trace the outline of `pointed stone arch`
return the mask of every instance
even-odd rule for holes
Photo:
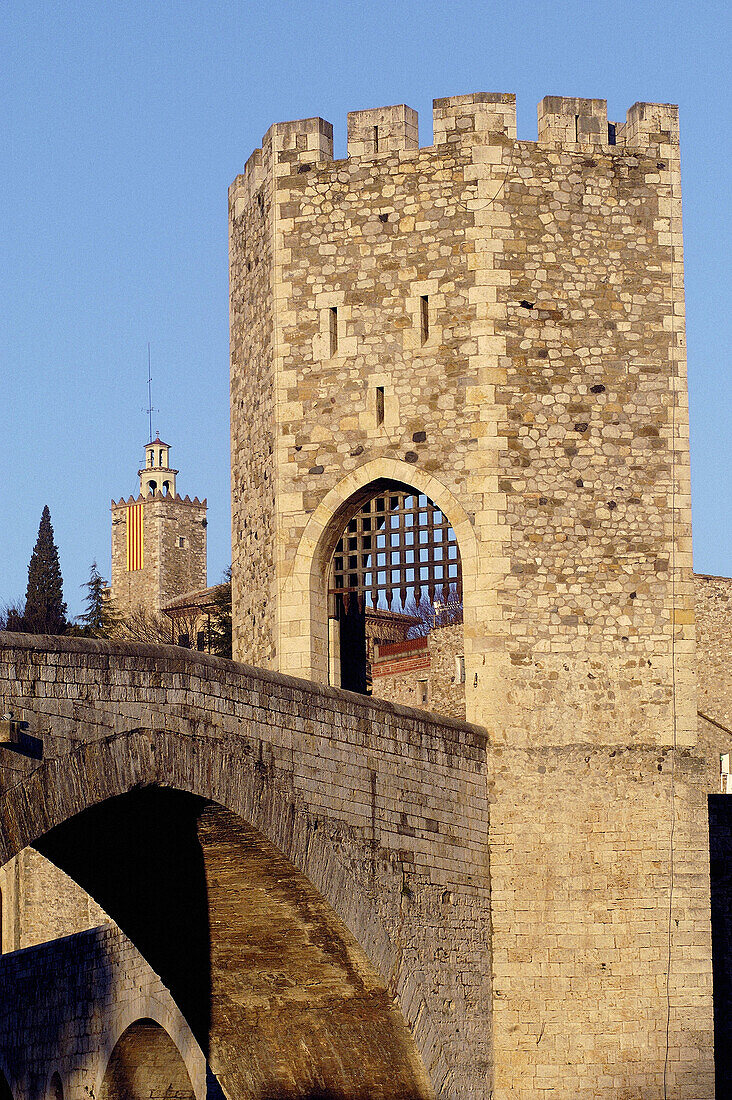
[[[280,670],[322,683],[328,683],[327,577],[330,561],[338,539],[347,521],[367,499],[382,487],[406,488],[425,495],[435,503],[448,518],[457,538],[462,564],[464,599],[464,625],[466,670],[472,669],[475,638],[478,634],[477,594],[480,589],[479,572],[479,549],[473,523],[458,499],[435,477],[413,465],[393,459],[378,459],[367,463],[346,475],[320,502],[310,516],[299,542],[297,552],[285,577],[279,624]],[[471,714],[469,673],[466,685],[467,714]]]
[[[106,1065],[97,1094],[100,1100],[168,1100],[172,1096],[178,1100],[198,1100],[182,1054],[168,1032],[152,1018],[141,1018],[130,1024],[116,1041]]]
[[[102,1038],[102,1044],[93,1095],[99,1098],[106,1069],[115,1047],[124,1034],[138,1021],[147,1020],[156,1024],[168,1035],[182,1059],[191,1082],[196,1100],[207,1100],[207,1065],[205,1056],[187,1021],[167,990],[165,997],[161,997],[159,991],[143,984],[136,983],[131,1000],[121,999],[114,1003],[114,1010],[108,1018]]]
[[[236,813],[181,788],[195,786],[195,756],[200,762],[200,746],[183,762],[179,736],[164,746],[165,735],[133,731],[129,738],[116,739],[111,757],[108,743],[96,742],[73,756],[79,768],[72,801],[64,805],[54,781],[55,767],[42,766],[33,776],[34,796],[52,813],[40,817],[49,833],[38,837],[38,827],[19,819],[13,847],[35,838],[35,847],[73,877],[110,913],[184,1007],[168,958],[158,957],[139,942],[135,927],[96,884],[99,872],[78,873],[90,854],[83,846],[87,837],[99,867],[108,867],[108,882],[117,878],[125,863],[98,849],[100,836],[125,834],[124,812],[105,819],[106,808],[157,794],[184,798],[195,815],[200,814],[206,885],[213,895],[210,928],[227,931],[212,934],[210,979],[212,994],[210,1017],[187,1015],[195,1039],[212,1059],[212,1066],[227,1095],[259,1095],[255,1088],[267,1065],[275,1067],[280,1053],[286,1077],[292,1067],[291,1097],[329,1096],[352,1100],[384,1096],[404,1100],[430,1100],[434,1093],[416,1047],[388,985],[327,900],[271,842]],[[353,900],[354,885],[347,883],[327,843],[318,861],[332,884],[331,896]],[[287,1013],[287,999],[297,1010],[285,1030],[294,1044],[291,1051],[278,1051],[276,1034]],[[289,994],[276,993],[277,1009],[266,1005],[268,975],[279,973]],[[389,944],[372,913],[368,946],[387,952]],[[261,968],[265,975],[256,991],[261,1006],[243,1005],[241,991],[250,988]],[[267,806],[264,813],[281,822],[293,819],[285,804]],[[237,918],[231,907],[235,895],[262,897],[260,905],[239,905]],[[252,1011],[272,1018],[270,1029],[245,1024]],[[318,838],[299,836],[293,847],[317,852]],[[237,961],[236,944],[252,944],[255,958]],[[297,1008],[300,991],[313,990],[304,1012]],[[270,1090],[285,1086],[274,1073],[265,1083]],[[133,832],[132,860],[140,851],[139,838]],[[109,1100],[123,1094],[110,1087],[103,1095]],[[313,1029],[307,1036],[298,1035],[298,1026]],[[295,1061],[300,1050],[306,1053],[302,1065]],[[379,1091],[381,1081],[390,1082],[386,1092]],[[260,962],[269,954],[269,970]],[[186,956],[186,966],[197,965]]]

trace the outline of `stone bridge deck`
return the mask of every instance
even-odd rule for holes
[[[485,733],[475,727],[174,648],[5,635],[1,641],[0,708],[28,722],[27,743],[43,742],[41,759],[6,746],[2,751],[2,860],[6,860],[87,809],[141,787],[160,786],[190,793],[229,810],[270,843],[305,878],[349,932],[399,1005],[433,1086],[446,1096],[459,1080],[464,1095],[485,1096],[490,1067],[488,816]],[[103,907],[130,933],[106,896]]]

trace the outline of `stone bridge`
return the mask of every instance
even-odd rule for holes
[[[117,927],[106,925],[6,955],[0,959],[0,985],[4,995],[0,1003],[0,1076],[12,1096],[32,1100],[44,1100],[48,1097],[125,1099],[119,1069],[131,1070],[144,1090],[133,1094],[157,1097],[168,1091],[168,1100],[207,1100],[206,1059],[166,987]],[[56,1076],[61,1089],[52,1087]],[[171,1094],[170,1084],[180,1086]]]
[[[728,1048],[729,950],[731,800],[717,796],[711,909],[709,796],[719,789],[719,752],[732,746],[726,723],[701,719],[696,746],[628,742],[626,729],[564,729],[522,747],[490,744],[486,732],[470,725],[175,648],[0,635],[0,708],[29,725],[1,748],[0,864],[30,844],[69,874],[97,900],[167,987],[225,1093],[234,1100],[351,1100],[440,1097],[445,1100],[656,1095],[695,1100],[714,1096],[713,954],[720,1056]],[[703,693],[704,705],[726,720],[723,690]]]
[[[2,863],[31,843],[80,883],[105,909],[165,982],[228,1096],[427,1097],[433,1093],[485,1096],[490,1068],[490,1001],[486,736],[477,728],[174,648],[8,635],[2,640],[0,707],[28,723],[28,730],[3,748]]]

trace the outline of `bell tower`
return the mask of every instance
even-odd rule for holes
[[[170,468],[169,461],[169,445],[161,441],[158,434],[155,440],[147,444],[145,448],[145,467],[138,471],[140,478],[140,495],[145,496],[161,492],[164,496],[171,495],[175,498],[176,492],[176,478],[178,471]]]
[[[176,480],[178,471],[170,465],[170,446],[158,437],[146,444],[144,465],[138,470],[139,492],[137,497],[112,501],[112,571],[111,594],[117,610],[124,616],[140,611],[156,615],[173,599],[183,594],[205,588],[207,581],[206,551],[207,503],[205,499],[182,497],[177,494]]]

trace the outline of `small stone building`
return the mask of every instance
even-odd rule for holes
[[[371,662],[372,696],[454,718],[465,719],[465,673],[464,644],[462,624],[436,626],[425,636],[396,642],[377,644]]]
[[[182,594],[172,600],[162,608],[163,615],[170,623],[170,639],[171,643],[206,652],[213,652],[213,635],[220,608],[220,602],[228,585],[224,583]]]

